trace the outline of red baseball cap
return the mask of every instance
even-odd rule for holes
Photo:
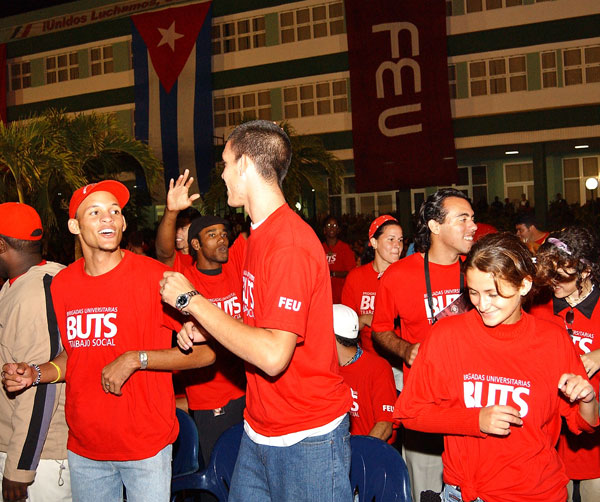
[[[384,223],[388,221],[392,221],[397,222],[397,219],[390,215],[382,215],[378,217],[371,223],[371,224],[369,228],[369,240],[373,237],[379,227]]]
[[[41,220],[39,215],[35,209],[29,205],[15,202],[0,203],[0,234],[9,237],[21,240],[37,241],[41,239],[43,233]]]
[[[69,206],[69,218],[75,218],[77,210],[83,201],[90,195],[95,192],[102,191],[108,192],[115,196],[121,208],[123,208],[128,202],[130,195],[129,191],[126,186],[119,182],[114,180],[106,180],[87,185],[75,191],[71,198]]]

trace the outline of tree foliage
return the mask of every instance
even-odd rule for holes
[[[162,167],[147,145],[130,137],[120,127],[113,115],[93,113],[68,115],[62,111],[50,109],[43,114],[23,121],[0,124],[0,176],[2,184],[0,191],[0,201],[18,200],[36,207],[46,229],[56,228],[58,212],[65,211],[72,192],[85,184],[114,176],[124,171],[124,163],[131,167],[131,162],[124,162],[124,157],[131,157],[143,172],[148,185],[156,183],[162,171]]]

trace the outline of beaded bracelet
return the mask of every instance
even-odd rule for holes
[[[34,363],[29,365],[37,371],[37,376],[35,380],[33,381],[32,386],[36,386],[40,383],[41,377],[41,371],[39,365],[38,365]]]

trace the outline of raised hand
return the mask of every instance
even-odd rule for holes
[[[189,171],[187,168],[183,174],[178,177],[176,181],[171,178],[169,185],[169,190],[167,194],[167,209],[174,211],[180,211],[186,209],[191,206],[194,201],[198,199],[201,195],[197,194],[189,195],[189,190],[193,182],[193,177],[189,176]]]

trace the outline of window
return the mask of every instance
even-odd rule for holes
[[[598,188],[592,191],[588,190],[585,186],[585,181],[592,176],[598,178],[599,174],[600,157],[596,156],[591,157],[569,158],[563,160],[563,178],[565,198],[568,204],[582,204],[591,199],[598,199]]]
[[[105,46],[103,47],[93,48],[89,50],[90,60],[90,75],[93,76],[105,74],[114,72],[113,55],[113,50],[112,46]]]
[[[76,51],[71,53],[47,57],[45,60],[46,82],[48,84],[78,79],[79,77],[78,53]]]
[[[280,35],[281,43],[291,43],[293,42],[320,38],[344,33],[343,5],[341,1],[332,3],[299,9],[292,11],[282,12],[279,17]]]
[[[466,9],[467,13],[480,12],[484,10],[490,10],[499,9],[505,7],[509,7],[523,5],[523,0],[466,0]]]
[[[527,90],[526,61],[525,56],[512,56],[504,58],[497,58],[485,61],[478,61],[469,63],[469,75],[471,96],[477,96],[491,94],[497,94]]]
[[[213,102],[214,128],[220,127],[233,126],[240,124],[244,120],[258,119],[271,120],[271,111],[270,90],[260,91],[228,96],[214,97]]]
[[[477,166],[467,166],[458,168],[458,176],[457,183],[452,185],[452,187],[463,192],[472,202],[475,208],[479,203],[483,203],[487,204],[487,169],[485,165],[481,165]]]
[[[556,54],[553,50],[552,52],[543,52],[541,55],[542,79],[542,87],[545,88],[557,87],[557,73]]]
[[[348,101],[347,84],[346,79],[326,82],[312,83],[291,87],[287,87],[283,89],[283,94],[284,116],[287,119],[344,112],[348,111]]]
[[[513,204],[518,208],[523,194],[525,194],[528,201],[529,201],[530,207],[534,207],[534,193],[533,170],[533,162],[528,162],[524,163],[504,164],[505,192],[505,197],[508,197]]]
[[[220,24],[216,24],[212,26],[212,54],[219,54],[245,50],[262,47],[266,46],[266,37],[265,18],[263,16],[254,18],[238,20]]]
[[[342,190],[340,194],[332,194],[333,191],[330,184],[330,212],[335,215],[348,214],[352,215],[361,214],[376,216],[380,214],[390,213],[396,211],[396,191],[382,192],[376,192],[356,194],[355,183],[355,176],[344,176],[342,184]]]
[[[576,85],[586,83],[600,82],[600,45],[581,48],[567,49],[563,51],[564,81],[566,85]]]
[[[11,90],[14,91],[31,87],[31,64],[27,61],[22,62],[9,64],[10,70],[10,76]]]

